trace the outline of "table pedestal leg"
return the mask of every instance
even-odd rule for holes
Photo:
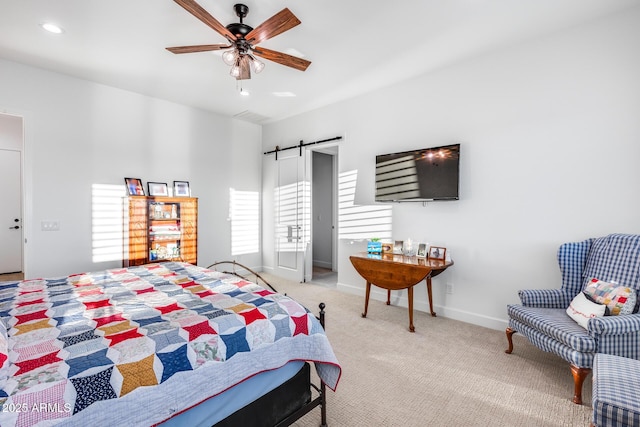
[[[411,332],[415,332],[415,328],[413,322],[413,286],[412,286],[408,288],[408,300],[409,322],[409,331]]]
[[[436,317],[436,314],[433,309],[432,296],[432,287],[431,276],[429,275],[426,279],[427,288],[429,304],[430,308],[430,314],[434,317]]]
[[[387,298],[386,305],[390,305],[390,300],[391,290],[387,290]]]
[[[364,312],[362,313],[362,317],[365,318],[367,314],[371,287],[371,284],[368,280],[366,283],[366,290],[365,303]]]

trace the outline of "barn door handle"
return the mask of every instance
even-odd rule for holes
[[[17,226],[11,227],[8,228],[10,229],[19,229],[20,227],[16,225]]]

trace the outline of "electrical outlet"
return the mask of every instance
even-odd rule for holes
[[[453,283],[447,283],[446,288],[446,293],[449,294],[453,294],[454,292],[454,287]]]
[[[60,229],[60,225],[58,221],[41,221],[41,230],[44,231],[59,231]]]

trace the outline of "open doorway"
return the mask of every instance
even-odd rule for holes
[[[312,252],[312,282],[333,286],[337,285],[336,239],[337,181],[336,176],[338,147],[334,146],[312,151]]]

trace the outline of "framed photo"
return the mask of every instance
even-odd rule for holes
[[[187,181],[175,181],[173,182],[174,186],[174,196],[179,197],[190,197],[190,193],[189,182]]]
[[[148,182],[148,188],[149,196],[168,196],[168,188],[167,183],[153,182]]]
[[[129,195],[139,195],[143,196],[145,195],[144,190],[142,183],[142,181],[138,178],[124,178],[125,180],[126,185],[127,189]]]
[[[392,253],[393,251],[393,243],[391,242],[382,242],[382,252],[383,254],[388,253]]]
[[[429,250],[429,258],[432,259],[441,260],[445,260],[446,254],[446,248],[442,247],[431,246]]]
[[[427,248],[425,243],[420,243],[419,242],[417,251],[416,256],[422,258],[426,258],[427,256]]]
[[[403,253],[403,248],[404,242],[402,241],[395,241],[394,243],[393,250],[393,254],[397,254],[402,255]]]

